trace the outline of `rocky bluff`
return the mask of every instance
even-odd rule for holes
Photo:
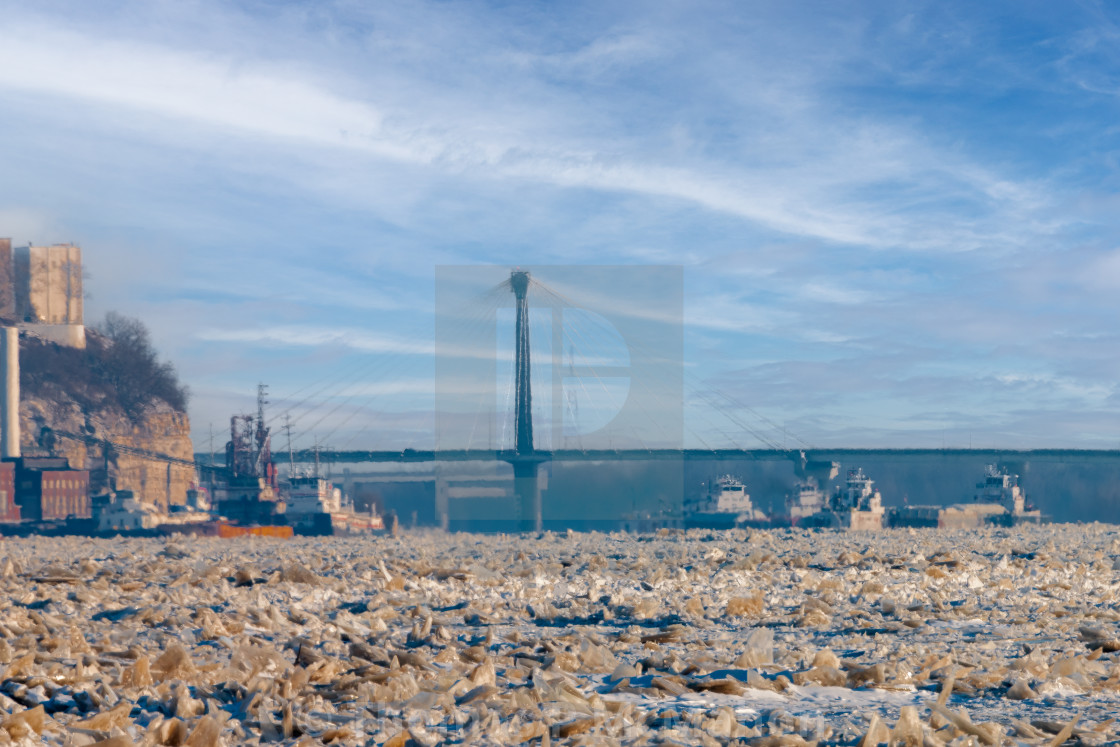
[[[74,468],[89,470],[93,495],[111,489],[132,490],[141,501],[155,505],[182,504],[195,477],[192,467],[164,462],[124,451],[113,445],[135,448],[188,460],[194,458],[186,411],[187,391],[178,381],[172,365],[158,360],[142,323],[110,313],[102,327],[88,329],[86,349],[66,347],[23,332],[20,337],[20,401],[21,449],[25,455],[54,454],[67,457]],[[81,435],[82,441],[63,434]]]

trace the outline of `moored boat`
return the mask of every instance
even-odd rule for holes
[[[353,534],[366,534],[385,530],[384,520],[375,512],[362,513],[355,510],[353,506],[330,481],[316,474],[294,474],[289,477],[286,494],[286,519],[299,534],[319,536]]]
[[[724,475],[710,481],[707,492],[699,497],[685,502],[683,516],[684,528],[697,528],[720,529],[749,526],[764,526],[769,524],[769,519],[765,513],[755,508],[744,484],[736,476]]]
[[[864,474],[862,468],[848,470],[846,483],[837,487],[829,499],[826,509],[805,522],[820,526],[826,526],[856,530],[878,530],[883,528],[884,509],[880,492],[874,488],[874,482]]]

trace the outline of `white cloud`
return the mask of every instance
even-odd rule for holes
[[[361,99],[331,81],[331,72],[310,64],[246,60],[235,55],[160,46],[27,23],[15,23],[0,50],[0,87],[86,102],[163,120],[142,126],[147,136],[180,142],[183,128],[211,128],[282,148],[288,144],[434,168],[440,172],[668,198],[751,221],[774,231],[863,246],[964,250],[1004,244],[1039,228],[1037,220],[1021,226],[1005,219],[1023,216],[1042,202],[1041,191],[1029,184],[1013,182],[892,123],[852,120],[820,103],[803,103],[815,81],[794,77],[794,90],[777,93],[770,83],[752,89],[765,101],[777,96],[786,103],[765,118],[774,131],[765,154],[746,142],[739,158],[716,160],[694,153],[683,163],[669,152],[642,152],[640,139],[589,138],[579,114],[556,109],[556,119],[508,103],[491,115],[481,101],[451,104],[473,108],[451,110],[437,102],[442,91],[430,81],[402,79],[399,84],[416,86],[412,100],[371,90]],[[904,213],[908,200],[927,205],[948,199],[976,199],[977,194],[997,200],[981,218],[947,224],[934,204],[932,215]],[[606,39],[575,53],[593,60],[633,56],[649,43]],[[874,198],[856,196],[862,191],[898,184],[905,186]],[[548,91],[547,83],[530,78],[521,82],[535,91]],[[485,97],[495,84],[487,81],[474,93]],[[753,169],[752,162],[764,154],[769,167]]]
[[[196,339],[207,342],[241,343],[266,346],[286,346],[309,347],[328,345],[342,345],[363,352],[402,355],[413,355],[430,356],[433,352],[433,346],[427,342],[401,339],[373,333],[366,329],[347,328],[335,326],[324,327],[299,325],[278,326],[256,328],[226,329],[211,328],[198,331],[195,335]]]
[[[833,283],[818,281],[811,281],[801,287],[798,295],[805,300],[841,305],[858,305],[865,304],[874,299],[868,292],[854,287],[845,287]]]
[[[305,141],[311,144],[362,149],[383,157],[413,159],[419,154],[382,136],[382,116],[374,107],[327,93],[321,85],[278,70],[233,64],[234,60],[63,31],[34,26],[16,27],[0,51],[0,87],[52,94],[116,106],[173,119],[236,130],[248,135]]]

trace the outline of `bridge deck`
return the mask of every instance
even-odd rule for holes
[[[872,458],[901,458],[941,456],[967,456],[996,460],[1027,460],[1072,462],[1120,459],[1120,450],[1063,449],[1059,448],[1028,449],[931,449],[822,448],[804,450],[758,449],[754,450],[732,449],[684,449],[566,450],[535,452],[541,461],[639,461],[668,459],[699,460],[743,460],[776,461],[807,459],[811,461],[837,461],[845,463]],[[518,459],[512,450],[420,450],[407,449],[400,451],[374,450],[319,451],[318,461],[336,464],[380,463],[467,462],[512,461]],[[295,451],[295,462],[312,463],[317,457],[313,450]],[[208,463],[208,455],[198,454],[195,460],[203,464]]]

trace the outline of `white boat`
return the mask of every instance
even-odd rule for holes
[[[353,506],[331,482],[317,475],[292,475],[288,481],[286,500],[286,519],[299,534],[321,535],[344,534],[361,534],[384,530],[384,521],[373,510],[369,514],[356,512]]]
[[[1005,470],[1000,470],[994,465],[986,465],[984,478],[983,482],[977,483],[978,492],[973,499],[975,503],[1000,504],[1011,514],[1022,514],[1026,511],[1025,496],[1018,484],[1018,475],[1011,475]]]
[[[188,493],[188,503],[184,505],[174,505],[165,510],[158,506],[140,501],[132,491],[123,490],[96,497],[93,501],[93,511],[97,532],[102,534],[115,533],[147,533],[151,530],[163,530],[169,532],[184,530],[189,526],[205,524],[213,519],[208,510],[208,503],[200,499],[198,490],[193,488]]]
[[[322,477],[311,475],[295,475],[289,478],[286,500],[288,514],[303,515],[321,513],[332,513],[341,510],[341,491],[329,481]]]
[[[942,527],[971,528],[987,524],[1002,525],[1013,525],[1027,523],[1042,523],[1041,512],[1026,503],[1026,497],[1018,484],[1018,475],[1013,475],[995,465],[986,465],[983,481],[976,484],[977,491],[971,503],[957,504],[944,508],[939,515],[938,525]]]
[[[96,503],[94,514],[97,524],[97,531],[103,533],[119,531],[137,531],[154,529],[163,523],[166,515],[155,505],[145,503],[135,498],[133,491],[121,490],[101,497]]]
[[[817,480],[813,476],[796,481],[792,492],[787,495],[785,503],[786,511],[786,519],[790,525],[795,526],[802,524],[808,519],[818,514],[824,509],[827,499],[826,493],[821,489]]]
[[[883,528],[883,518],[885,511],[879,491],[875,489],[873,481],[864,474],[861,467],[847,472],[846,485],[838,486],[829,500],[828,509],[824,512],[827,525],[856,530],[878,530]]]
[[[685,502],[683,519],[686,528],[707,528],[718,529],[745,526],[759,526],[768,524],[768,516],[763,512],[754,508],[749,494],[744,484],[737,478],[730,475],[724,475],[710,482],[707,493],[699,497]]]
[[[1025,523],[1039,523],[1043,521],[1040,511],[1026,503],[1026,498],[1018,484],[1018,477],[998,468],[994,465],[986,465],[983,481],[976,484],[977,491],[970,502],[953,504],[948,506],[904,506],[893,510],[891,521],[892,526],[934,526],[942,528],[976,528],[990,525],[1009,526]]]

